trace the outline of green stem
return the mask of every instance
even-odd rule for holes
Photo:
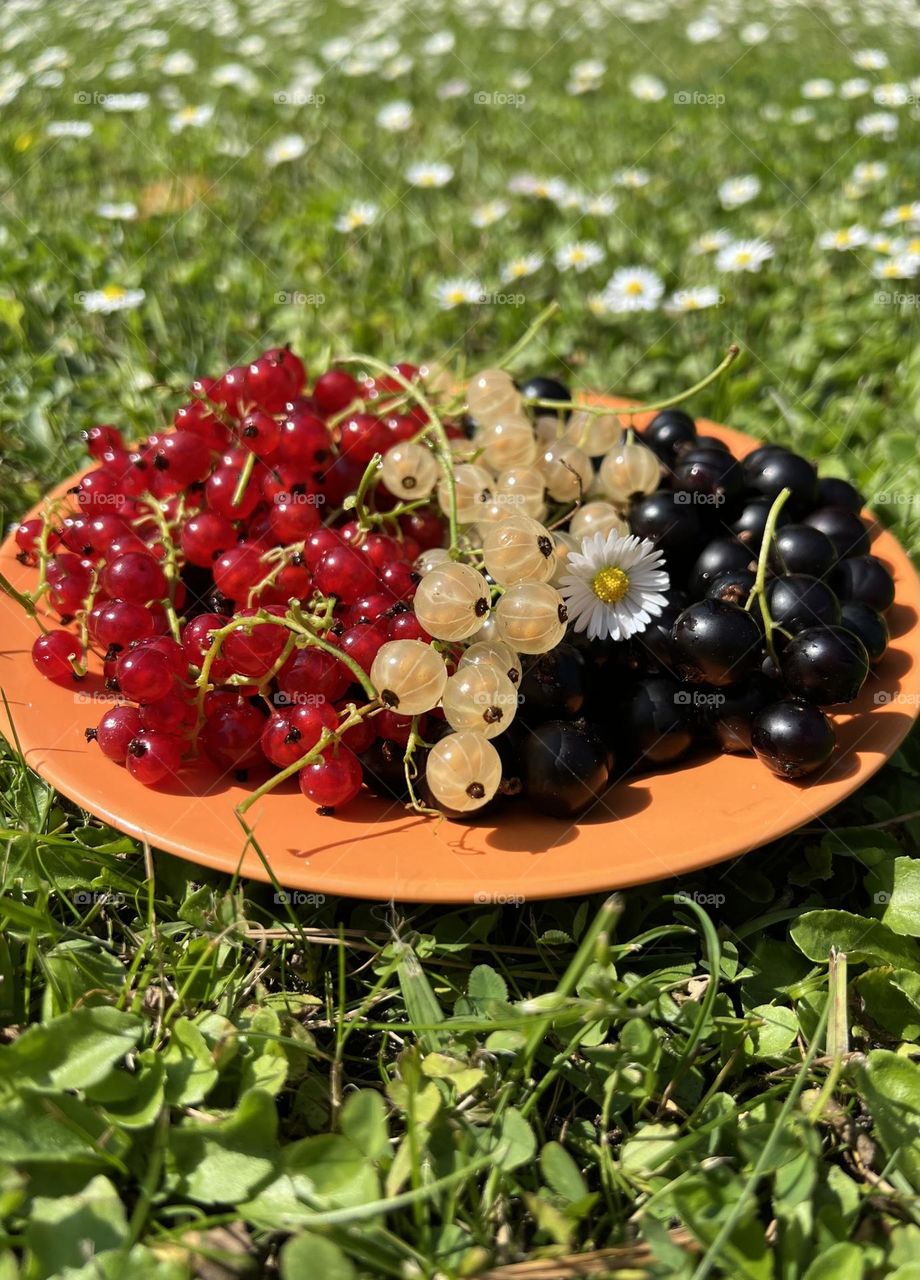
[[[242,503],[243,496],[254,469],[255,463],[255,453],[249,452],[241,469],[237,484],[235,488],[231,504],[234,507],[238,507]]]
[[[424,745],[424,741],[418,733],[418,724],[421,717],[417,715],[412,717],[411,728],[403,759],[405,777],[411,805],[414,810],[421,814],[440,817],[440,812],[423,805],[416,795],[414,787],[414,781],[417,776],[417,769],[414,762],[414,754],[418,747]]]
[[[755,581],[745,606],[746,610],[750,611],[755,601],[758,602],[765,629],[766,645],[771,658],[776,662],[777,657],[773,641],[773,631],[779,629],[772,619],[766,599],[766,591],[765,587],[769,556],[779,516],[791,493],[790,488],[784,488],[777,496],[770,509],[765,523],[763,537],[758,559]]]
[[[382,464],[382,454],[375,453],[365,469],[354,495],[345,499],[344,510],[354,510],[360,530],[366,533],[372,526],[371,514],[367,510],[364,504],[364,500],[368,493]]]
[[[560,308],[559,303],[554,300],[543,309],[517,342],[506,352],[497,367],[507,369],[530,344],[539,331]]]
[[[173,638],[179,643],[180,637],[180,628],[175,606],[175,592],[179,577],[177,550],[171,527],[158,500],[151,493],[147,492],[140,499],[148,508],[157,526],[165,553],[162,567],[167,580],[168,593],[163,603]],[[182,515],[181,509],[177,518],[181,521]]]

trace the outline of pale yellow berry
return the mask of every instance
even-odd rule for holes
[[[573,515],[569,524],[569,533],[579,541],[600,532],[606,537],[609,532],[614,531],[621,535],[629,534],[628,522],[611,503],[599,500],[590,502],[579,508]]]
[[[512,467],[528,466],[537,458],[538,448],[531,423],[522,415],[506,415],[477,431],[476,443],[482,448],[482,460],[484,465],[497,472]]]
[[[457,504],[457,517],[460,523],[474,523],[479,519],[482,507],[492,500],[493,477],[490,471],[478,464],[466,463],[454,467],[454,475]],[[442,478],[437,487],[437,497],[442,510],[446,513],[450,511],[449,486],[446,478]]]
[[[499,633],[503,641],[518,653],[535,654],[547,652],[560,643],[566,631],[567,615],[565,605],[559,592],[547,583],[523,582],[509,587],[500,597],[495,607],[495,612]]]
[[[407,500],[426,498],[431,494],[437,482],[440,471],[436,460],[430,449],[423,445],[408,440],[389,449],[383,457],[381,475],[384,485],[393,496]]]
[[[384,705],[403,715],[417,715],[432,710],[442,697],[448,677],[447,669],[443,658],[434,648],[418,640],[398,640],[384,643],[378,651],[371,666],[370,678]]]
[[[551,585],[558,587],[565,575],[571,572],[568,562],[570,552],[575,551],[580,552],[581,542],[569,533],[561,530],[553,532],[556,546],[556,565],[554,573],[550,581]]]
[[[447,735],[440,739],[429,753],[426,765],[426,779],[434,800],[451,811],[467,812],[480,808],[494,796],[500,783],[502,769],[500,757],[492,744],[483,734],[466,731]]]
[[[517,711],[518,697],[515,687],[506,674],[490,663],[479,663],[460,668],[447,682],[443,692],[442,705],[445,717],[452,728],[457,731],[467,730],[482,734],[487,738],[495,738],[509,727]]]
[[[599,480],[604,493],[615,503],[626,505],[633,497],[651,493],[657,489],[661,478],[661,467],[657,456],[642,443],[624,443],[607,453],[600,466]]]
[[[547,449],[538,465],[544,476],[549,494],[557,502],[570,503],[582,500],[591,487],[594,475],[589,457],[578,447],[563,441]]]
[[[606,453],[623,440],[625,434],[622,425],[615,415],[602,415],[576,410],[568,421],[565,434],[567,441],[582,449],[589,457],[596,457]]]
[[[491,369],[480,372],[469,383],[467,389],[467,404],[470,415],[481,428],[505,415],[521,413],[522,399],[510,375],[503,370]]]
[[[417,558],[414,565],[415,569],[422,577],[433,569],[451,562],[451,556],[447,548],[435,547],[423,551]]]
[[[513,685],[519,685],[522,675],[522,667],[517,654],[506,644],[500,640],[486,641],[475,640],[463,653],[458,664],[458,670],[471,665],[489,664],[497,668],[505,674]]]
[[[554,414],[550,415],[543,414],[536,418],[535,427],[535,435],[539,444],[545,448],[562,440],[565,434],[565,423],[560,417]]]
[[[453,641],[467,639],[479,629],[489,612],[490,604],[490,590],[483,576],[469,565],[452,562],[434,568],[420,580],[413,602],[413,608],[420,624],[428,634],[437,639]]]
[[[494,501],[502,505],[508,512],[515,511],[539,520],[545,511],[545,480],[539,469],[534,466],[511,468],[500,473],[494,487]]]
[[[507,517],[489,526],[485,533],[482,549],[486,569],[496,583],[507,585],[522,581],[547,581],[552,575],[555,565],[555,554],[552,536],[544,526],[527,515],[516,514]]]
[[[419,367],[419,375],[424,384],[427,391],[439,394],[448,394],[456,385],[457,379],[440,361],[427,361]]]

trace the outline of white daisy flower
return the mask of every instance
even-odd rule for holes
[[[589,312],[596,317],[602,317],[610,314],[610,310],[604,293],[593,293],[588,295],[586,305]]]
[[[532,82],[532,75],[528,70],[522,69],[517,69],[508,78],[509,87],[516,92],[520,92],[529,87]]]
[[[188,128],[197,128],[204,127],[212,119],[214,112],[214,106],[207,104],[196,106],[185,106],[175,113],[169,118],[168,125],[171,132],[179,133]]]
[[[911,279],[920,272],[920,254],[910,254],[902,253],[895,256],[881,260],[873,266],[873,275],[879,279],[892,280]]]
[[[439,85],[436,91],[436,95],[440,100],[447,101],[463,97],[470,92],[471,86],[468,80],[461,78],[452,78]]]
[[[815,120],[815,113],[813,109],[805,106],[801,106],[790,111],[789,115],[789,119],[791,123],[799,125],[810,124]]]
[[[679,290],[674,292],[669,300],[664,305],[665,312],[674,315],[687,313],[719,306],[724,300],[717,287],[710,285],[705,285]]]
[[[888,166],[885,162],[875,161],[858,163],[854,167],[852,175],[854,181],[860,185],[868,185],[882,181],[888,174]]]
[[[422,162],[410,165],[405,174],[406,180],[413,186],[425,188],[440,188],[450,182],[454,175],[454,170],[449,164],[438,162],[431,163]]]
[[[334,226],[338,232],[349,233],[372,225],[378,217],[379,211],[379,206],[371,202],[355,202],[335,218]]]
[[[875,112],[860,117],[856,124],[856,132],[862,136],[880,136],[891,141],[895,136],[899,126],[899,118],[891,112]]]
[[[325,61],[329,63],[339,62],[350,55],[354,47],[353,40],[347,37],[336,37],[326,41],[320,47],[319,53]]]
[[[574,630],[587,633],[588,640],[607,639],[620,641],[644,631],[654,617],[659,615],[666,606],[669,577],[664,567],[663,554],[652,541],[631,535],[622,536],[613,531],[607,535],[597,533],[582,540],[580,551],[570,551],[566,560],[567,571],[561,578],[559,588]]]
[[[141,92],[125,93],[106,94],[102,99],[102,106],[105,111],[116,113],[133,113],[145,109],[149,104],[150,99],[149,94]]]
[[[506,263],[501,270],[501,279],[503,283],[509,284],[533,274],[542,267],[544,260],[540,254],[532,253],[515,258]]]
[[[744,175],[728,179],[721,183],[718,189],[718,196],[723,208],[729,210],[739,207],[753,199],[758,195],[761,189],[761,184],[759,179],[753,175]]]
[[[78,299],[88,313],[110,314],[114,312],[137,308],[144,300],[146,292],[142,289],[128,289],[115,285],[108,285],[102,289],[79,294]]]
[[[854,64],[862,70],[883,70],[890,64],[887,54],[877,49],[864,49],[856,52],[853,57]]]
[[[704,43],[719,37],[722,32],[721,24],[712,15],[705,15],[700,18],[689,23],[686,28],[686,34],[689,41],[694,44]]]
[[[592,241],[577,241],[561,245],[554,251],[554,262],[558,270],[563,271],[573,269],[580,274],[601,262],[605,256],[605,251],[600,245]]]
[[[901,83],[887,83],[874,88],[872,96],[874,102],[878,105],[888,107],[901,107],[909,104],[911,100],[911,95],[908,85]]]
[[[484,299],[486,292],[482,283],[476,279],[468,278],[451,278],[438,283],[433,290],[433,294],[441,309],[447,310],[452,309],[460,305],[475,304],[480,304]]]
[[[387,131],[396,133],[408,130],[412,124],[413,110],[411,103],[404,101],[394,101],[381,108],[377,113],[375,118],[378,125]]]
[[[857,224],[834,231],[826,231],[819,236],[818,244],[821,249],[843,252],[865,245],[870,237],[867,228]]]
[[[231,87],[236,88],[249,95],[253,95],[259,90],[259,81],[251,69],[240,63],[226,63],[215,68],[211,75],[211,83],[218,87]]]
[[[97,216],[110,220],[125,221],[134,220],[138,214],[138,207],[133,202],[102,202],[96,208]]]
[[[633,77],[629,83],[629,89],[633,96],[640,101],[647,102],[654,102],[661,101],[666,96],[667,90],[666,85],[657,77],[647,74],[640,74]]]
[[[871,237],[868,243],[870,248],[876,252],[887,255],[891,255],[899,253],[904,246],[904,242],[902,238],[893,237],[884,233],[877,233]]]
[[[691,245],[691,252],[698,254],[708,254],[717,252],[724,248],[732,242],[732,235],[727,229],[721,228],[702,233]]]
[[[600,80],[608,70],[605,63],[597,59],[586,59],[579,61],[572,65],[569,74],[572,80]]]
[[[603,193],[595,196],[582,197],[579,207],[586,216],[603,217],[611,216],[617,208],[618,201],[610,194]]]
[[[869,81],[861,77],[850,78],[842,82],[839,88],[839,96],[845,100],[851,100],[864,95],[870,91],[871,86]]]
[[[650,171],[637,167],[627,167],[616,170],[612,176],[612,180],[615,185],[631,189],[639,189],[647,185],[651,179]]]
[[[741,40],[746,44],[751,45],[757,45],[762,43],[768,39],[770,34],[770,29],[764,22],[752,22],[741,28],[740,35]]]
[[[911,203],[907,203],[887,209],[880,215],[880,224],[884,227],[899,225],[920,221],[920,200]]]
[[[267,148],[264,154],[266,163],[271,167],[275,167],[280,164],[293,161],[304,155],[307,149],[306,140],[299,134],[288,134],[278,139]]]
[[[509,204],[505,200],[497,199],[480,204],[473,209],[470,219],[471,224],[478,229],[488,228],[506,216],[510,208]]]
[[[757,273],[764,262],[772,258],[774,253],[773,247],[765,239],[735,241],[718,252],[715,263],[718,271]]]
[[[609,279],[603,291],[608,312],[618,314],[637,311],[650,311],[656,308],[664,292],[664,283],[655,271],[639,265],[618,268]]]
[[[811,79],[803,83],[800,90],[802,97],[811,100],[817,100],[830,97],[834,91],[834,85],[831,80],[823,78]]]
[[[75,121],[53,121],[46,126],[45,133],[48,138],[85,138],[91,136],[94,131],[94,126],[88,121],[73,120]]]
[[[423,43],[422,48],[424,53],[432,57],[446,55],[455,47],[455,36],[451,31],[443,30],[434,33]]]
[[[197,61],[192,54],[184,50],[176,50],[169,53],[163,60],[161,64],[161,70],[164,75],[173,76],[181,76],[193,74],[197,69]]]
[[[27,77],[21,73],[11,73],[0,76],[0,107],[6,106],[13,102],[27,81]]]
[[[395,81],[407,75],[413,69],[414,61],[410,56],[403,54],[389,61],[380,71],[381,78],[386,81]]]

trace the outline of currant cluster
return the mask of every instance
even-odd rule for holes
[[[37,586],[19,598],[41,627],[32,660],[52,681],[82,679],[90,650],[101,659],[107,686],[118,698],[86,736],[142,783],[162,786],[198,756],[254,785],[240,810],[291,776],[321,812],[347,805],[362,789],[448,815],[490,810],[517,794],[541,812],[571,818],[595,802],[615,776],[673,764],[695,750],[751,751],[783,777],[801,777],[829,760],[835,736],[824,709],[853,700],[889,641],[884,614],[894,599],[892,577],[871,551],[860,495],[842,480],[820,480],[811,462],[771,445],[738,460],[680,409],[664,408],[643,432],[627,428],[611,410],[574,403],[566,385],[543,375],[517,382],[502,368],[484,369],[461,390],[441,369],[346,356],[313,380],[288,348],[277,348],[215,379],[199,378],[168,429],[131,444],[114,425],[93,426],[85,436],[93,464],[69,497],[16,529],[21,558],[37,567]],[[587,551],[613,546],[623,555],[584,577]],[[62,625],[44,629],[49,609]]]

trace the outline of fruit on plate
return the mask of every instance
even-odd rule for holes
[[[702,437],[677,396],[637,430],[634,413],[580,401],[550,372],[515,379],[500,365],[479,370],[461,387],[433,367],[350,356],[312,376],[289,348],[273,348],[248,365],[196,380],[169,425],[138,441],[113,424],[89,426],[84,437],[93,464],[72,491],[16,527],[17,554],[35,573],[29,593],[10,591],[36,620],[33,662],[46,678],[67,686],[101,668],[112,701],[86,739],[143,785],[170,788],[189,760],[200,757],[244,787],[240,812],[289,779],[324,814],[352,804],[365,788],[416,808],[466,818],[522,803],[559,819],[575,819],[599,804],[610,784],[649,769],[676,768],[706,750],[750,754],[783,778],[800,778],[825,768],[834,753],[834,729],[823,709],[851,703],[886,650],[894,583],[873,553],[858,491],[781,445],[765,444],[740,461],[714,437]]]

